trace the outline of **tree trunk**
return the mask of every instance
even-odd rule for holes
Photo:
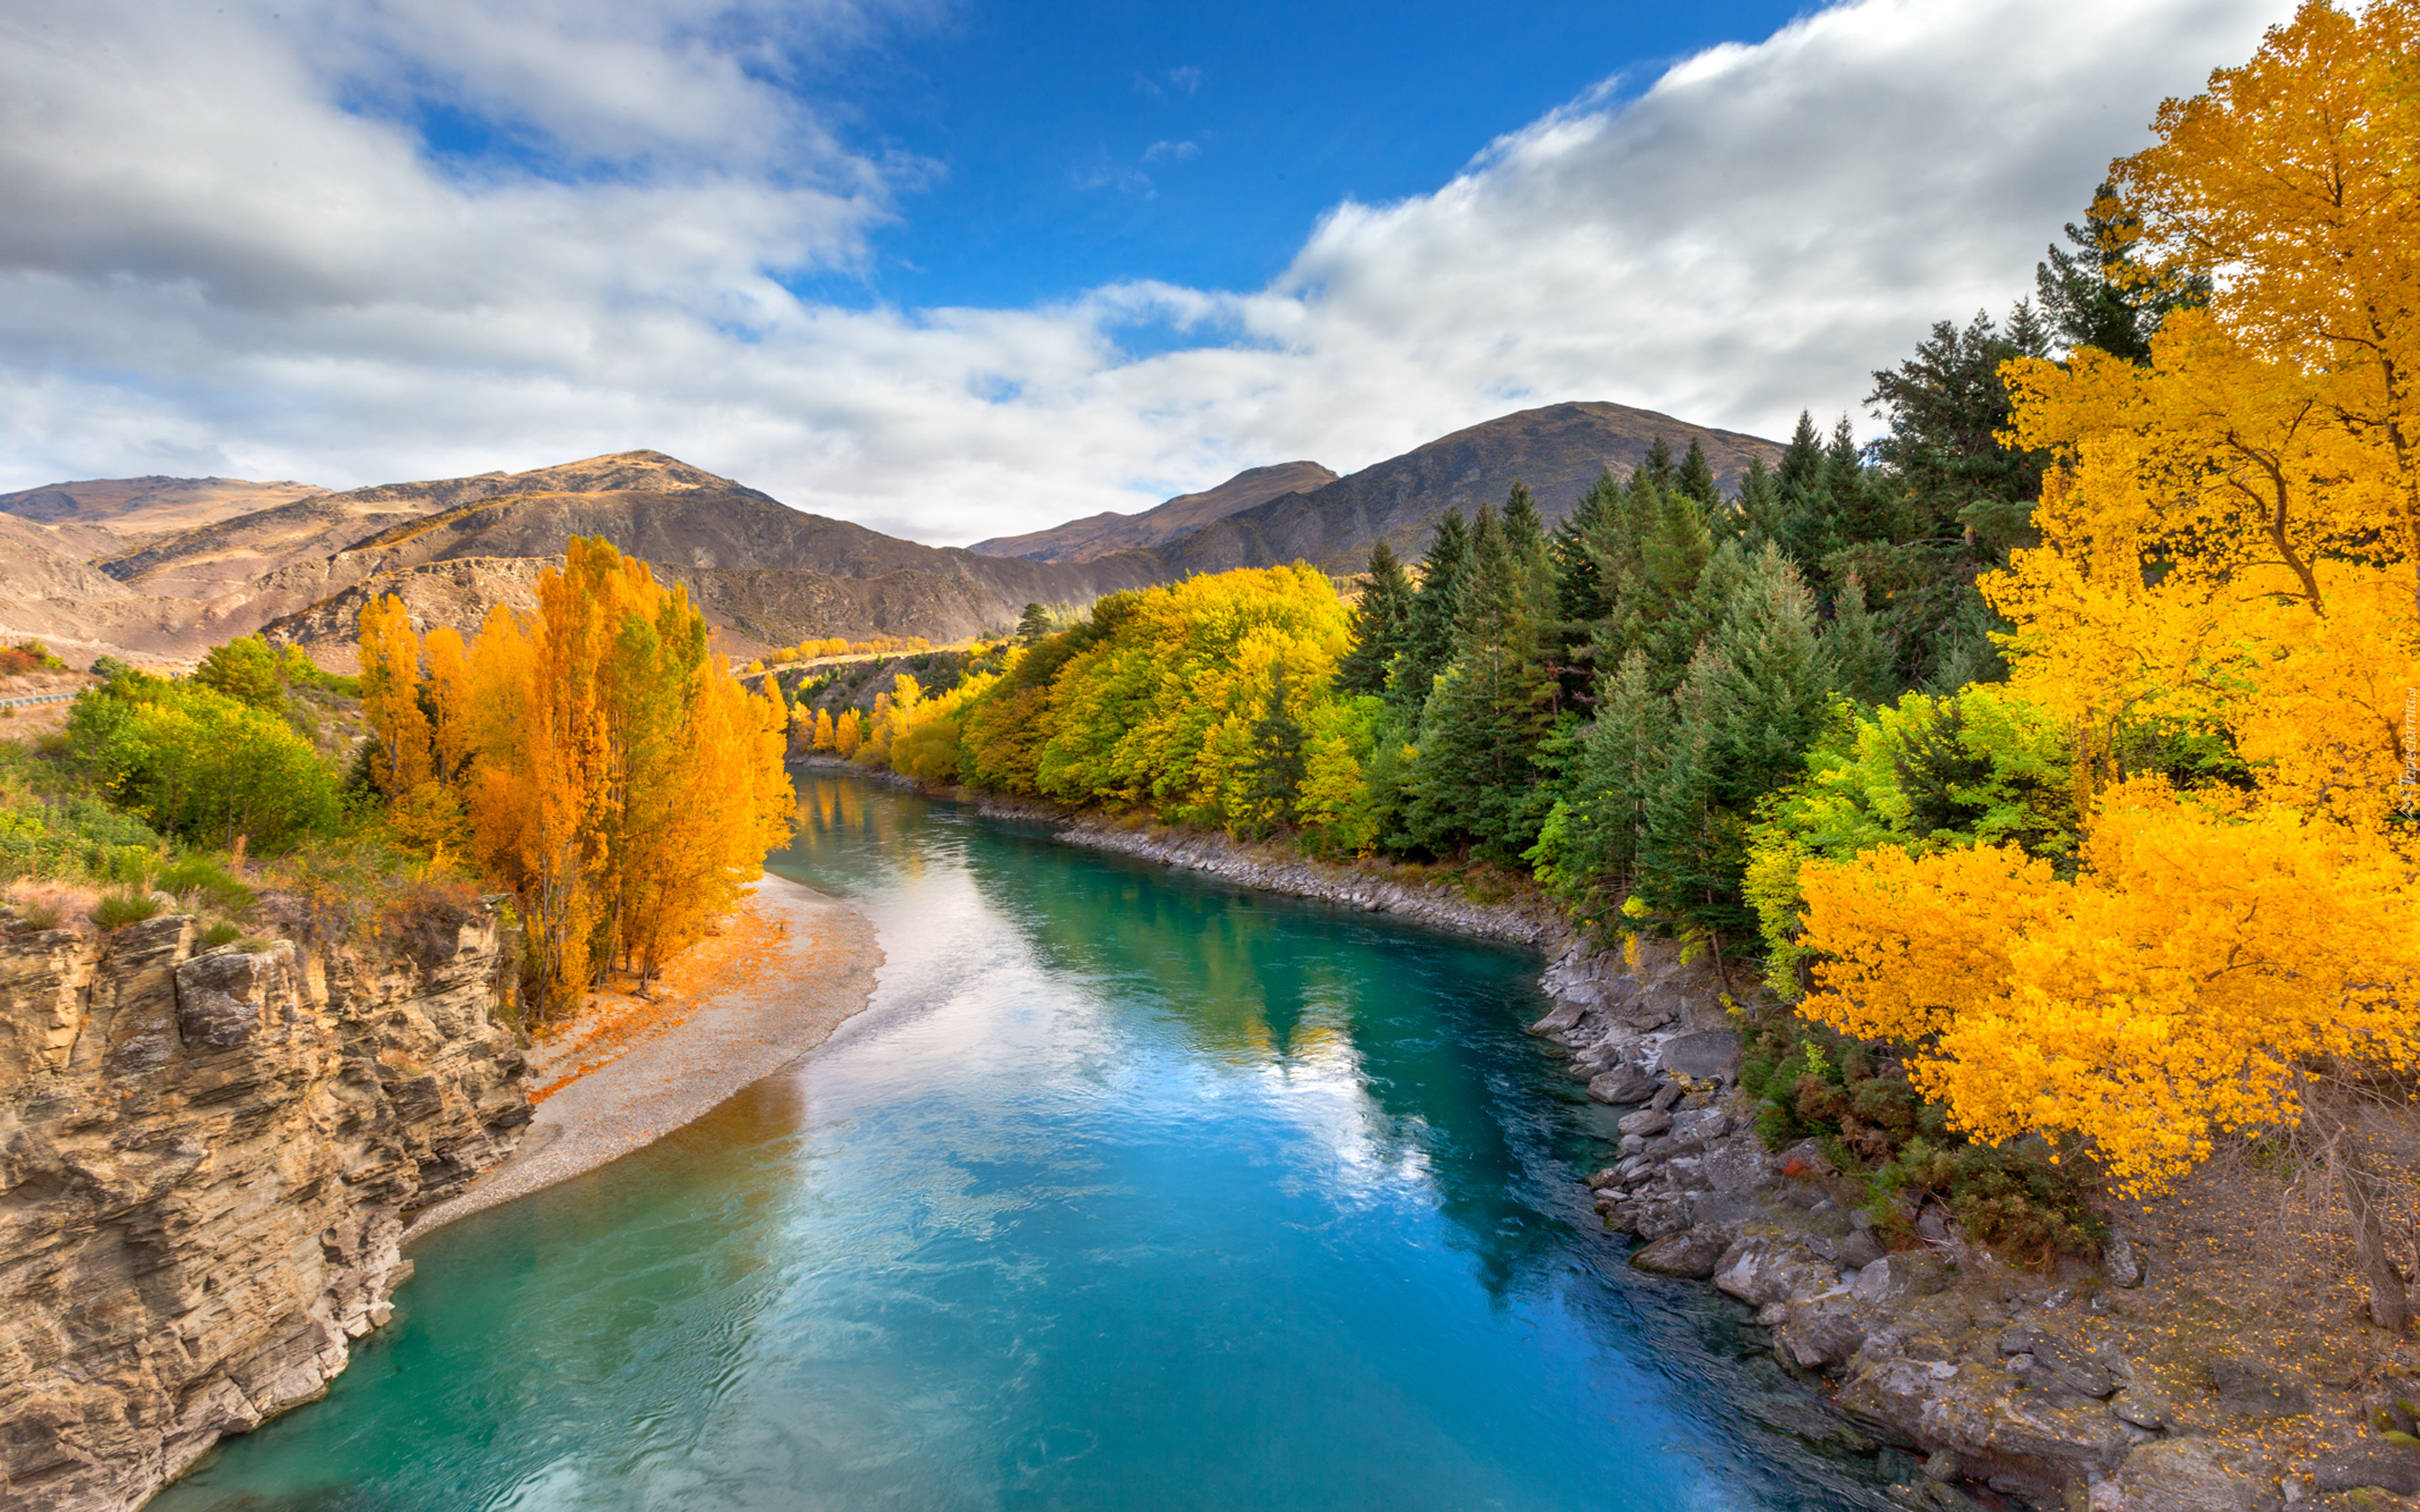
[[[2388,1250],[2386,1227],[2380,1200],[2380,1179],[2372,1172],[2349,1130],[2340,1132],[2335,1143],[2335,1175],[2352,1218],[2356,1242],[2356,1258],[2362,1274],[2370,1290],[2370,1313],[2374,1324],[2400,1335],[2411,1319],[2410,1305],[2403,1279]]]

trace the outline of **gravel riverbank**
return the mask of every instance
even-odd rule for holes
[[[517,1152],[458,1196],[418,1213],[405,1235],[406,1243],[447,1223],[586,1172],[662,1137],[818,1045],[869,1000],[883,956],[871,923],[846,903],[779,876],[767,874],[737,924],[743,936],[700,969],[700,980],[673,984],[671,999],[637,1022],[576,1023],[531,1054],[536,1115]]]

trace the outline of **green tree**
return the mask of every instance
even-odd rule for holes
[[[257,634],[241,637],[212,649],[202,658],[194,674],[194,682],[255,708],[281,709],[287,701],[278,656]]]
[[[1288,690],[1283,663],[1272,662],[1270,687],[1265,710],[1250,730],[1252,754],[1246,768],[1244,829],[1259,838],[1293,825],[1296,818],[1297,800],[1308,770],[1305,729],[1289,709]]]
[[[2037,287],[2042,312],[2058,342],[2069,349],[2091,347],[2140,363],[2149,360],[2150,339],[2169,312],[2207,304],[2212,287],[2207,273],[2179,278],[2154,277],[2135,262],[2132,251],[2143,234],[2140,220],[2118,199],[2114,185],[2104,181],[2096,191],[2082,228],[2069,223],[2064,233],[2077,250],[2071,254],[2053,244],[2037,270]]]
[[[1720,495],[1715,477],[1699,440],[1693,437],[1679,470],[1673,486],[1699,501],[1711,517],[1720,503]]]
[[[1385,689],[1389,664],[1402,648],[1413,597],[1412,586],[1391,547],[1382,539],[1373,546],[1368,565],[1369,583],[1355,610],[1353,647],[1338,665],[1334,682],[1340,691],[1350,694],[1382,694]]]
[[[1401,655],[1390,671],[1387,696],[1391,707],[1408,719],[1415,718],[1427,701],[1434,677],[1444,669],[1452,655],[1455,614],[1459,604],[1460,581],[1469,540],[1469,529],[1458,509],[1449,508],[1437,524],[1422,563],[1421,579],[1406,615]]]
[[[2045,356],[2050,335],[2028,303],[2019,303],[2005,332],[1979,311],[1963,332],[1942,320],[1898,368],[1875,371],[1868,404],[1889,426],[1875,451],[1881,463],[1903,483],[1919,535],[1955,536],[1964,530],[1984,553],[1995,557],[2022,537],[2032,503],[2040,497],[2043,454],[2008,447],[2000,439],[2009,424],[2009,399],[1999,368],[2013,358]]]

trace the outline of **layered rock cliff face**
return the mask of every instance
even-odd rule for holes
[[[493,905],[424,909],[403,939],[299,949],[290,942],[198,951],[194,919],[160,917],[100,936],[33,929],[0,910],[0,1507],[71,1512],[133,1507],[217,1441],[320,1395],[347,1362],[348,1343],[387,1320],[389,1292],[411,1273],[397,1249],[406,1213],[450,1195],[507,1154],[530,1117],[514,1035],[489,1016],[502,952]]]

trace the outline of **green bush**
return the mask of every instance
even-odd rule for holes
[[[111,931],[156,917],[163,907],[158,899],[147,893],[132,891],[106,893],[91,907],[90,916],[94,923],[104,931]]]
[[[238,926],[224,920],[211,922],[202,933],[199,942],[199,949],[206,950],[214,949],[235,942],[243,936]]]
[[[68,747],[76,763],[125,804],[162,829],[193,842],[226,848],[244,836],[258,852],[275,852],[336,827],[342,816],[336,777],[307,740],[276,715],[206,687],[127,672],[77,699],[67,721]]]
[[[1910,1141],[1873,1176],[1871,1189],[1877,1196],[1932,1196],[1946,1202],[1967,1234],[2009,1260],[2044,1267],[2063,1256],[2088,1258],[2097,1256],[2107,1232],[2105,1224],[2086,1206],[2091,1185],[2072,1166],[2055,1164],[2048,1149],[2036,1144],[1944,1146],[1921,1137]]]
[[[238,916],[250,908],[256,897],[253,890],[213,861],[202,856],[190,856],[178,860],[160,872],[155,884],[162,890],[197,901],[219,912]]]
[[[1947,1126],[1946,1109],[1920,1097],[1895,1058],[1788,1013],[1776,1013],[1747,1026],[1741,1086],[1757,1103],[1756,1130],[1769,1149],[1778,1149],[1807,1138],[1819,1139],[1837,1165],[1866,1181],[1865,1205],[1886,1238],[1909,1243],[1907,1205],[1894,1199],[1935,1197],[1947,1204],[1969,1236],[2016,1263],[2046,1266],[2061,1256],[2091,1257],[2105,1235],[2105,1226],[2088,1208],[2093,1186],[2075,1163],[2058,1165],[2040,1145],[1993,1147],[1967,1143]]]

